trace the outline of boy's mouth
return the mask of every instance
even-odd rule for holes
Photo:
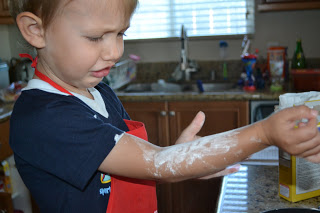
[[[97,78],[102,78],[106,76],[110,73],[110,67],[106,67],[106,68],[100,70],[94,71],[92,73],[93,76]]]

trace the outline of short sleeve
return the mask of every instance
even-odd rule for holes
[[[48,98],[55,98],[60,95],[51,94],[43,100],[34,99],[32,104],[22,104],[31,101],[27,98],[20,97],[17,102],[11,118],[12,126],[12,132],[10,140],[10,144],[16,155],[36,168],[43,170],[79,188],[84,188],[87,183],[97,170],[100,165],[115,145],[115,137],[122,134],[125,130],[121,116],[113,115],[110,123],[108,120],[96,113],[78,99],[74,97],[65,97],[52,101],[48,101]],[[25,108],[21,107],[28,106]]]

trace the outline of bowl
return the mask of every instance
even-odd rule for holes
[[[319,213],[320,211],[320,210],[316,209],[306,208],[281,208],[283,209],[278,209],[270,210],[262,212],[263,213]]]

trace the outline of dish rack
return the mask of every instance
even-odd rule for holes
[[[136,65],[135,60],[131,59],[127,59],[117,63],[116,64],[113,68],[111,68],[109,75],[105,77],[104,81],[113,89],[117,89],[127,84],[136,78]]]

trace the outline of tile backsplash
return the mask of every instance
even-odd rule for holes
[[[171,75],[179,64],[179,62],[159,62],[155,63],[137,63],[137,74],[135,83],[155,82],[159,79],[163,79],[166,81],[172,81]],[[223,81],[223,75],[222,71],[223,61],[197,61],[199,68],[198,72],[191,73],[191,81],[195,81],[199,79],[205,82],[213,82],[212,74],[213,70],[215,74],[215,81]],[[226,60],[227,65],[228,75],[228,81],[235,82],[239,79],[241,74],[244,70],[244,63],[240,60]],[[320,68],[320,57],[315,59],[307,59],[308,68]],[[256,63],[262,67],[266,67],[266,60],[262,60]]]
[[[174,71],[179,64],[178,62],[159,62],[155,63],[137,63],[137,77],[136,82],[154,82],[158,79],[163,79],[167,81],[173,80],[171,76]],[[191,73],[191,81],[194,81],[200,79],[204,81],[212,81],[212,71],[214,71],[216,80],[223,80],[222,71],[223,61],[197,61],[199,68],[198,72]],[[234,61],[227,61],[228,77],[229,80],[236,80],[240,75],[243,69],[243,65],[241,61],[236,60]]]

